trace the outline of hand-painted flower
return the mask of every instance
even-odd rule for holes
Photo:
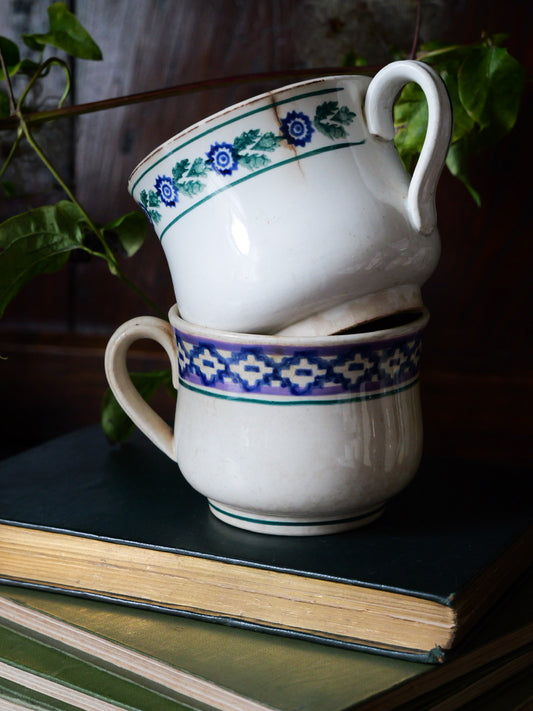
[[[314,130],[310,118],[302,112],[290,111],[285,118],[281,120],[281,130],[285,138],[290,144],[302,147],[311,141]]]
[[[231,175],[232,172],[238,168],[238,164],[234,156],[232,144],[226,143],[227,142],[219,143],[217,142],[211,146],[207,154],[207,162],[211,167],[215,171],[221,175]]]
[[[178,191],[172,179],[167,176],[158,176],[155,183],[155,188],[163,203],[168,207],[175,207],[178,201]]]

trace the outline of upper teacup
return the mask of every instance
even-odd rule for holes
[[[170,270],[178,306],[184,320],[211,328],[252,333],[273,333],[349,302],[352,316],[360,299],[366,320],[393,311],[421,307],[420,287],[436,267],[440,254],[440,242],[436,226],[435,192],[450,140],[452,125],[450,102],[442,80],[429,66],[412,60],[390,63],[373,78],[352,75],[321,78],[295,84],[244,101],[195,124],[164,143],[139,164],[129,179],[128,190],[147,214],[162,243]],[[393,105],[400,88],[409,81],[418,82],[427,97],[429,118],[425,143],[412,178],[406,173],[394,145]]]

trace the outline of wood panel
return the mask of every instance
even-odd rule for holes
[[[100,420],[102,398],[107,386],[104,371],[105,339],[101,336],[49,333],[6,334],[1,343],[1,355],[5,360],[1,363],[2,405],[0,417],[0,459],[58,435]],[[128,364],[132,373],[167,368],[168,362],[160,349],[142,341],[132,349],[129,355]],[[172,420],[175,400],[162,388],[153,401],[154,406],[168,421]]]
[[[443,254],[437,269],[424,288],[424,297],[432,316],[425,339],[423,392],[427,449],[432,453],[453,453],[474,459],[531,462],[529,403],[533,393],[532,292],[530,275],[532,232],[529,168],[533,158],[529,133],[533,117],[533,94],[530,81],[517,127],[498,147],[472,161],[473,181],[482,194],[483,206],[479,210],[459,183],[444,173],[438,191],[438,212]],[[75,4],[79,16],[103,48],[104,62],[75,64],[75,102],[84,102],[219,76],[336,64],[350,46],[376,63],[385,61],[389,46],[410,47],[414,4],[408,0],[388,4],[341,0],[262,0],[252,3],[241,0],[146,0],[137,4],[121,0],[97,0]],[[0,364],[0,379],[5,399],[13,405],[3,411],[1,423],[4,441],[19,439],[20,447],[96,418],[104,382],[101,357],[107,336],[124,319],[148,311],[145,305],[109,274],[104,263],[73,263],[61,275],[40,277],[17,298],[0,324],[0,352],[9,353],[9,360]],[[250,84],[89,115],[75,122],[66,132],[59,153],[70,155],[64,170],[73,169],[77,193],[95,218],[103,223],[135,207],[126,190],[127,175],[140,159],[162,141],[193,122],[233,102],[268,88],[269,84]],[[511,52],[526,66],[530,80],[533,72],[533,4],[525,0],[491,2],[454,0],[425,3],[421,38],[475,41],[482,32],[508,32]],[[173,300],[167,266],[156,236],[152,232],[138,257],[123,264],[127,272],[166,310]],[[37,0],[21,4],[11,0],[0,5],[0,25],[13,32],[25,27],[37,32],[38,17],[48,3]],[[3,204],[2,213],[20,206]]]

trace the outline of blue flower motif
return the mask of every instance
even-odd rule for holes
[[[168,207],[175,207],[178,201],[178,191],[172,179],[167,176],[158,176],[155,183],[155,188],[163,203]]]
[[[311,141],[314,130],[310,119],[305,113],[294,111],[290,111],[285,118],[281,120],[281,130],[286,140],[290,144],[302,147]]]
[[[232,175],[230,174],[239,167],[234,155],[233,145],[225,142],[220,143],[216,142],[210,148],[207,154],[207,161],[215,171],[221,175]]]

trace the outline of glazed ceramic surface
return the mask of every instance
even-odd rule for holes
[[[351,323],[361,302],[365,320],[395,310],[420,306],[420,286],[437,266],[440,250],[434,203],[435,190],[451,136],[451,110],[444,84],[431,68],[416,61],[392,62],[374,77],[340,76],[299,83],[244,101],[183,131],[155,150],[132,173],[127,187],[148,216],[165,250],[180,312],[185,320],[209,327],[244,332],[273,333],[302,320],[299,335],[313,334],[304,320],[349,302]],[[408,81],[418,82],[428,98],[429,122],[424,148],[412,180],[404,170],[393,143],[393,103],[400,88]]]
[[[124,323],[111,338],[106,353],[106,374],[115,396],[139,428],[174,461],[190,484],[207,498],[213,514],[230,524],[258,532],[288,535],[308,535],[330,533],[368,523],[381,513],[387,501],[405,487],[417,471],[422,449],[422,423],[418,385],[421,338],[428,314],[421,314],[406,325],[379,331],[341,336],[300,339],[221,332],[194,325],[180,319],[175,306],[169,313],[170,323],[147,316]],[[174,430],[169,427],[142,399],[130,381],[125,360],[128,348],[138,338],[154,338],[168,352],[178,393]]]

